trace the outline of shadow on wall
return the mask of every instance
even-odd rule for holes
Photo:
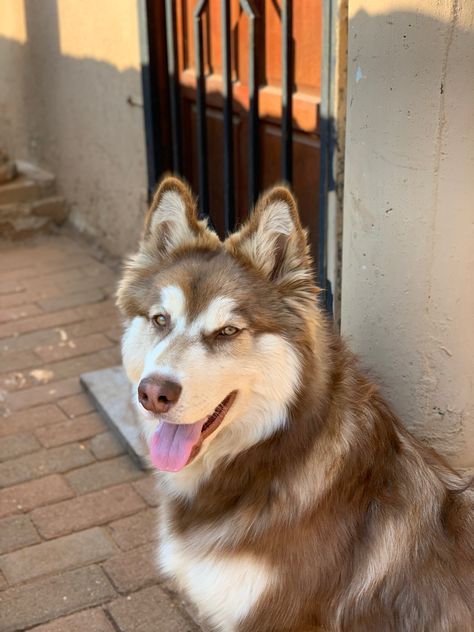
[[[111,252],[119,255],[134,247],[142,225],[142,217],[146,204],[146,161],[142,109],[129,106],[129,96],[141,95],[141,75],[138,69],[128,69],[122,72],[109,63],[88,58],[78,58],[62,54],[60,13],[61,3],[57,0],[24,0],[24,8],[27,38],[24,44],[3,38],[0,42],[1,60],[11,60],[7,69],[0,60],[0,94],[0,130],[6,130],[7,148],[13,155],[33,160],[50,169],[56,174],[61,191],[67,198],[72,208],[71,217],[75,224],[93,235]],[[315,254],[318,240],[318,214],[319,140],[315,129],[311,134],[295,133],[295,164],[299,165],[294,177],[295,188],[307,223],[311,228]],[[221,118],[209,107],[209,170],[214,220],[218,226],[223,206],[223,183],[220,171],[213,171],[215,164],[222,165],[223,139]],[[275,133],[266,135],[265,142],[270,150],[261,156],[262,188],[280,179],[280,138],[275,125]],[[185,174],[193,184],[197,185],[196,134],[189,119],[186,128]],[[239,169],[237,158],[235,164],[236,199],[241,200],[242,218],[246,216],[247,202],[246,166]],[[235,124],[235,156],[241,156],[240,166],[247,158],[246,141]],[[242,121],[249,113],[242,106],[242,112],[233,117]],[[1,90],[1,83],[14,87],[12,92]],[[210,105],[216,95],[207,94]]]
[[[141,75],[139,70],[132,68],[121,71],[109,63],[88,58],[75,58],[61,53],[57,1],[53,0],[25,0],[24,4],[27,38],[25,44],[0,36],[0,133],[4,147],[15,157],[33,161],[51,170],[57,177],[59,189],[67,198],[75,224],[98,239],[110,252],[121,255],[134,246],[140,232],[147,194],[146,163],[142,108],[130,106],[128,99],[141,101]]]
[[[474,265],[474,226],[472,218],[474,159],[474,55],[473,9],[469,2],[450,3],[451,14],[443,21],[415,12],[396,12],[371,16],[361,10],[349,20],[349,41],[343,273],[343,331],[353,339],[356,350],[376,371],[385,385],[384,391],[408,426],[420,437],[460,464],[471,464],[474,451],[473,333],[474,287],[470,278]],[[443,11],[439,6],[428,11]]]

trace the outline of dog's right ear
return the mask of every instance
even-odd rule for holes
[[[145,219],[143,241],[146,246],[151,245],[156,252],[164,255],[175,249],[193,241],[206,229],[205,224],[197,219],[196,202],[187,184],[179,178],[172,176],[165,176],[159,185]]]
[[[206,220],[198,220],[196,202],[187,184],[179,178],[172,176],[165,176],[158,187],[146,217],[143,235],[137,252],[125,261],[122,278],[117,289],[117,306],[128,319],[138,315],[146,316],[148,295],[153,276],[172,253],[188,248],[201,248],[213,250],[220,248],[221,243],[217,234],[208,228]]]

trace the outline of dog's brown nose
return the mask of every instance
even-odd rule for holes
[[[138,397],[139,401],[145,409],[153,413],[158,414],[165,413],[178,401],[182,388],[180,384],[171,380],[156,375],[142,379],[138,387]]]

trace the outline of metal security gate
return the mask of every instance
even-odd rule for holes
[[[320,190],[321,168],[327,171],[327,148],[321,146],[321,131],[325,136],[326,120],[321,120],[321,57],[323,53],[323,0],[300,2],[281,0],[147,0],[147,16],[150,64],[144,86],[148,139],[150,187],[151,189],[164,171],[174,171],[184,176],[198,194],[200,213],[209,216],[216,230],[223,236],[244,220],[260,192],[274,182],[285,181],[291,185],[297,196],[303,223],[309,228],[312,250],[320,272],[320,284],[325,286],[324,267],[324,218],[321,214],[325,192]]]

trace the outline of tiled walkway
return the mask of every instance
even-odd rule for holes
[[[189,632],[198,630],[169,586],[160,582],[153,565],[154,521],[157,501],[151,476],[137,469],[102,421],[80,387],[79,374],[120,363],[120,329],[113,299],[117,274],[94,257],[92,250],[66,236],[53,236],[22,244],[0,244],[0,629],[4,632],[34,629],[39,632]]]

